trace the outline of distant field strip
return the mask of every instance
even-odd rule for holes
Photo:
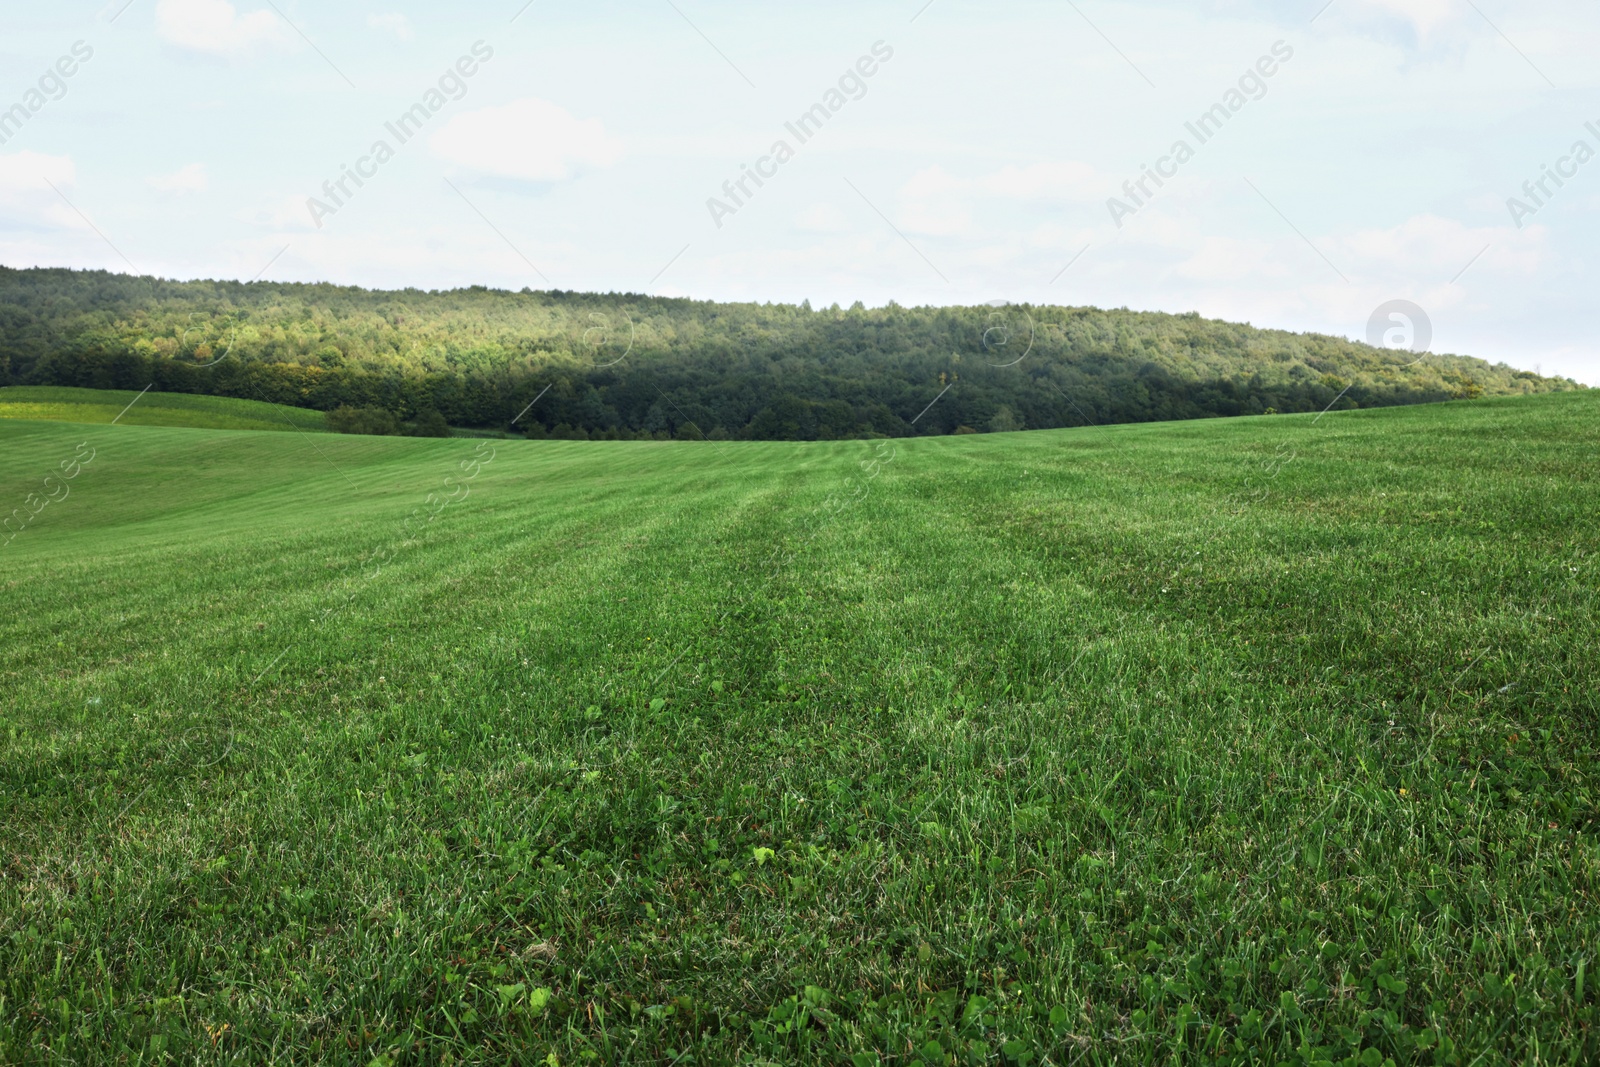
[[[118,425],[187,427],[191,428],[325,432],[323,412],[249,400],[148,391],[141,397],[138,390],[97,390],[62,387],[18,387],[0,388],[0,419],[61,421],[90,424],[109,424],[116,420]]]

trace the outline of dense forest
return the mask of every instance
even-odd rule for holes
[[[1181,315],[1049,306],[885,308],[719,303],[638,295],[489,290],[383,292],[324,284],[177,282],[101,272],[0,268],[0,383],[159,390],[249,398],[343,413],[347,425],[431,423],[518,430],[535,437],[824,439],[1005,430],[1377,406],[1581,388],[1575,384],[1468,357],[1398,354],[1329,336],[1293,334]]]

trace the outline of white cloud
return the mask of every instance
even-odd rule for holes
[[[1104,196],[1111,183],[1107,177],[1088,164],[1065,161],[1035,163],[1025,167],[1007,166],[999,171],[969,179],[955,177],[936,165],[917,172],[900,190],[902,196],[912,199],[930,199],[972,193],[992,197],[1029,202],[1062,201],[1092,202]]]
[[[578,119],[554,103],[526,97],[503,105],[455,115],[430,139],[430,146],[435,154],[458,165],[492,175],[528,181],[557,181],[570,177],[581,168],[610,166],[623,156],[622,142],[608,134],[598,119]]]
[[[315,229],[305,196],[291,196],[263,204],[252,211],[248,211],[236,216],[240,221],[277,231],[311,232]]]
[[[187,193],[205,192],[209,186],[209,178],[205,165],[201,163],[191,163],[170,174],[152,176],[146,180],[150,186],[162,192]]]
[[[136,270],[89,220],[107,207],[106,199],[93,206],[72,189],[76,177],[73,158],[24,151],[9,155],[0,154],[0,261],[15,266],[50,266],[103,267],[117,271]],[[69,191],[76,208],[68,200]]]
[[[30,151],[24,151],[13,154],[0,154],[0,217],[4,217],[8,229],[38,229],[87,228],[83,221],[50,185],[63,189],[70,188],[75,180],[75,166],[71,157],[47,155]]]
[[[1181,278],[1216,285],[1226,283],[1240,283],[1252,278],[1270,277],[1280,281],[1289,273],[1283,260],[1274,256],[1274,243],[1259,239],[1241,239],[1219,236],[1206,236],[1197,249],[1173,270]]]
[[[75,179],[75,165],[69,156],[53,156],[25,150],[14,154],[0,154],[0,196],[13,196],[32,191],[48,191],[47,181],[60,186],[71,185]]]
[[[935,236],[957,236],[974,232],[973,208],[979,200],[997,200],[1026,205],[1059,202],[1090,202],[1103,195],[1110,184],[1107,178],[1090,165],[1071,161],[1040,162],[1023,167],[1013,166],[972,178],[956,177],[937,165],[915,173],[899,190],[902,206],[900,221],[909,230]]]
[[[1349,280],[1356,306],[1379,290],[1416,299],[1423,293],[1438,304],[1458,298],[1451,281],[1463,277],[1468,285],[1484,276],[1533,273],[1548,263],[1548,230],[1535,224],[1521,231],[1509,226],[1472,226],[1456,219],[1421,213],[1390,227],[1344,232],[1309,234],[1313,247],[1324,253]],[[1280,287],[1319,288],[1333,276],[1300,236],[1288,233],[1243,237],[1206,232],[1172,218],[1167,226],[1154,225],[1164,218],[1158,209],[1140,215],[1136,246],[1155,263],[1170,259],[1174,252],[1183,256],[1171,269],[1171,277],[1207,287],[1234,286],[1259,293]]]
[[[1473,269],[1513,270],[1526,273],[1536,270],[1544,263],[1546,228],[1534,224],[1521,231],[1511,226],[1473,227],[1455,219],[1426,214],[1412,217],[1392,228],[1356,232],[1340,242],[1359,266],[1369,273],[1393,273],[1435,278],[1444,284],[1471,265]]]
[[[981,177],[973,183],[981,190],[995,196],[1028,201],[1093,201],[1105,195],[1109,183],[1106,177],[1091,166],[1078,161],[1036,163],[1025,167],[1009,166],[995,173]]]
[[[924,169],[913,175],[900,189],[900,196],[912,200],[930,200],[955,195],[969,188],[971,184],[952,175],[939,166],[935,165]]]
[[[260,10],[240,15],[228,0],[160,0],[156,8],[158,29],[164,40],[181,47],[214,54],[226,54],[240,51],[258,43],[273,43],[285,39],[284,27],[275,14],[268,10]]]
[[[851,229],[848,217],[837,205],[830,203],[818,203],[805,210],[796,220],[796,227],[803,231],[814,233],[846,233]]]
[[[1357,0],[1357,6],[1376,10],[1411,24],[1419,38],[1428,38],[1439,28],[1459,16],[1463,9],[1459,8],[1454,0]]]
[[[957,236],[971,233],[974,223],[968,202],[973,183],[957,178],[937,165],[915,173],[899,190],[901,209],[896,218],[897,225],[909,231],[932,236]]]
[[[414,31],[406,15],[402,13],[384,13],[382,14],[369,14],[366,19],[368,27],[389,32],[403,40],[410,40],[414,38]]]

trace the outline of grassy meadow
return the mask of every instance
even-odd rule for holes
[[[325,432],[326,426],[323,412],[252,400],[151,391],[141,395],[138,390],[107,390],[49,386],[0,386],[0,419],[44,420],[91,424],[112,424],[135,426],[168,426],[213,429]]]
[[[1600,1059],[1600,795],[1596,778],[1600,394],[1590,392],[1369,411],[955,437],[822,443],[466,441],[304,435],[0,419],[0,507],[31,517],[0,549],[0,1063],[669,1064],[1586,1064]]]

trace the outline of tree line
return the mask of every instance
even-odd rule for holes
[[[1265,330],[1183,314],[1033,305],[921,308],[727,303],[627,294],[469,289],[378,291],[326,284],[181,282],[92,271],[0,268],[0,383],[160,390],[248,398],[335,412],[341,425],[514,429],[534,437],[816,439],[981,432],[1394,405],[1582,387],[1471,357],[1398,354],[1332,336]]]

